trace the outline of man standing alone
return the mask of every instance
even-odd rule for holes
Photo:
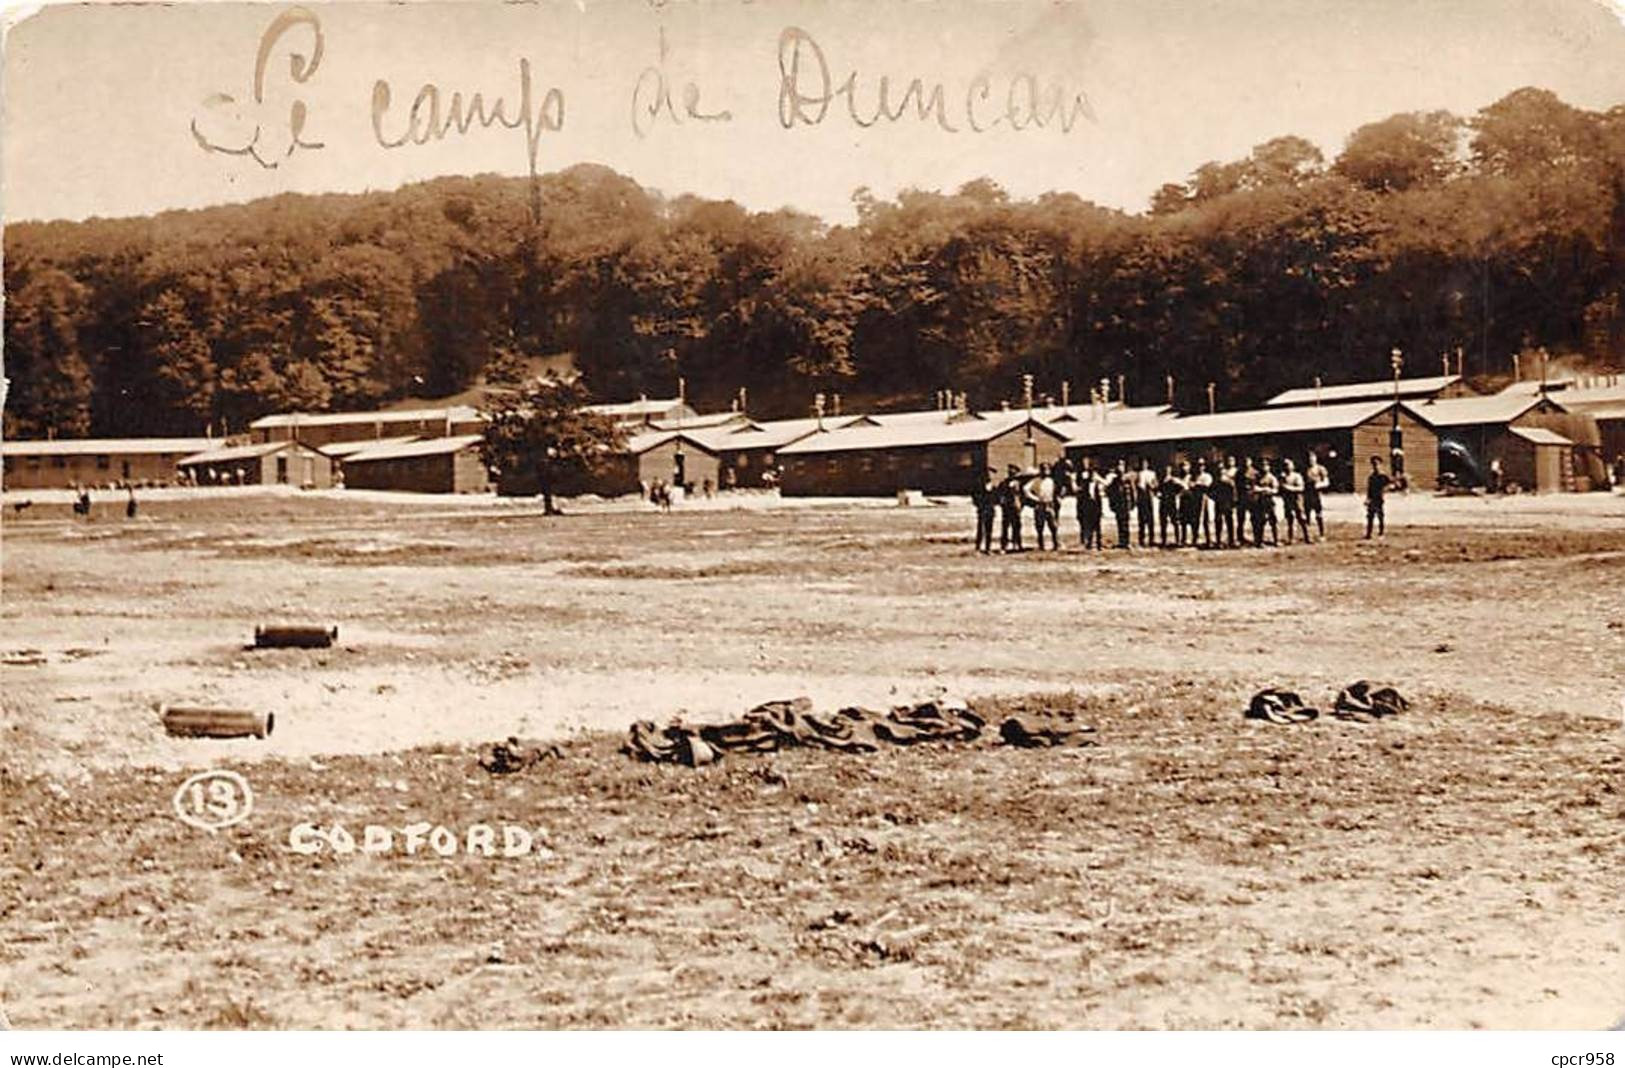
[[[1367,479],[1366,490],[1366,526],[1365,539],[1370,540],[1374,526],[1379,536],[1385,536],[1385,495],[1392,481],[1389,475],[1383,472],[1380,458],[1373,455],[1370,459],[1370,472]]]

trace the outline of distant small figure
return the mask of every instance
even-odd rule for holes
[[[1502,492],[1504,485],[1504,476],[1500,458],[1498,457],[1491,460],[1486,479],[1486,491],[1491,494],[1498,494]]]
[[[725,491],[736,488],[737,482],[737,476],[733,467],[729,466],[723,468],[720,477],[720,488]]]
[[[1303,499],[1305,514],[1315,519],[1318,536],[1324,541],[1325,530],[1323,494],[1330,489],[1330,474],[1314,453],[1309,453],[1308,466],[1304,474],[1305,486]]]
[[[996,472],[992,467],[988,467],[983,475],[972,488],[972,501],[976,510],[976,551],[983,554],[990,554],[992,549],[994,519],[1000,491],[1000,487]]]
[[[1214,516],[1214,543],[1221,548],[1237,548],[1235,520],[1236,480],[1238,474],[1235,459],[1228,456],[1224,461],[1216,461],[1219,467],[1211,488]]]
[[[1276,503],[1280,488],[1280,482],[1268,460],[1263,460],[1260,464],[1257,478],[1254,484],[1255,506],[1253,522],[1254,544],[1262,548],[1264,532],[1267,527],[1271,546],[1280,546],[1280,534]]]
[[[73,507],[75,515],[88,520],[91,514],[91,496],[88,488],[80,487]]]
[[[1051,551],[1058,551],[1058,526],[1056,520],[1057,496],[1055,483],[1048,464],[1040,463],[1036,476],[1028,480],[1023,487],[1023,496],[1026,503],[1030,505],[1033,512],[1035,533],[1038,551],[1043,551],[1045,547],[1045,535],[1048,531]]]
[[[1107,499],[1116,525],[1117,537],[1116,549],[1127,550],[1132,549],[1130,535],[1130,515],[1134,506],[1133,479],[1127,468],[1126,461],[1120,459],[1109,476],[1107,487]]]
[[[708,476],[702,480],[702,492],[705,499],[712,499],[714,496],[714,489],[712,481]]]
[[[1370,459],[1370,473],[1367,480],[1366,497],[1366,528],[1365,539],[1370,540],[1374,526],[1379,536],[1385,536],[1385,495],[1392,481],[1389,475],[1383,472],[1380,459],[1373,455]]]
[[[1023,552],[1021,522],[1021,516],[1023,496],[1020,469],[1014,464],[1007,464],[1007,476],[1000,484],[999,499],[1000,523],[1000,552]]]
[[[127,484],[126,487],[128,496],[127,497],[125,512],[127,519],[133,519],[137,518],[138,506],[133,484]]]
[[[1307,516],[1302,505],[1308,484],[1303,475],[1296,471],[1294,463],[1289,457],[1281,460],[1280,490],[1286,529],[1286,544],[1293,544],[1295,529],[1301,532],[1302,541],[1307,545],[1312,542]]]

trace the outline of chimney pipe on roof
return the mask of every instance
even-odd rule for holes
[[[1117,377],[1117,400],[1120,405],[1126,407],[1125,375],[1119,374]]]
[[[1175,377],[1171,374],[1165,375],[1166,393],[1166,403],[1167,407],[1172,408],[1174,404],[1175,394]]]
[[[1521,353],[1514,353],[1512,356],[1515,382],[1521,382]]]
[[[1064,380],[1061,384],[1062,407],[1070,407],[1070,382]]]
[[[1322,400],[1321,392],[1322,390],[1322,377],[1317,374],[1314,378],[1315,400],[1315,407],[1320,407]]]
[[[841,396],[837,391],[833,395],[833,415],[839,417],[841,413]]]
[[[1216,410],[1216,384],[1210,381],[1207,385],[1207,390],[1209,405],[1209,414],[1215,414]]]
[[[820,432],[824,430],[823,418],[825,409],[825,396],[821,391],[815,395],[814,402],[814,410],[817,423],[817,428]]]

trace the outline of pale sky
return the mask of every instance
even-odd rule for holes
[[[291,78],[291,57],[312,55],[312,24],[295,19],[269,50],[261,106],[253,106],[256,52],[286,4],[59,5],[11,26],[4,48],[3,198],[5,220],[135,215],[284,193],[386,189],[442,174],[527,173],[526,132],[496,127],[395,148],[380,146],[372,121],[375,83],[388,82],[391,100],[381,119],[386,140],[399,138],[421,87],[503,100],[510,119],[518,113],[521,59],[530,64],[533,109],[563,107],[562,129],[539,131],[539,171],[598,161],[666,193],[735,199],[751,209],[797,208],[846,222],[857,186],[887,197],[906,187],[948,190],[985,175],[1020,197],[1054,190],[1138,212],[1161,182],[1181,179],[1204,161],[1241,158],[1255,144],[1287,132],[1308,137],[1332,157],[1353,128],[1399,111],[1447,109],[1465,116],[1521,85],[1548,87],[1573,105],[1601,109],[1625,102],[1625,21],[1595,0],[1137,0],[901,2],[897,0],[710,0],[696,3],[592,0],[503,4],[464,0],[455,3],[309,4],[322,36],[321,60],[301,85]],[[788,28],[803,31],[798,85],[806,118],[819,113],[815,44],[838,91],[854,73],[859,116],[874,114],[881,75],[889,76],[894,110],[913,78],[941,89],[946,130],[914,115],[864,128],[851,121],[845,95],[835,95],[821,123],[782,127],[780,43]],[[663,33],[666,80],[678,114],[693,81],[701,113],[729,112],[730,121],[674,123],[664,116],[640,138],[632,123],[634,87],[655,85]],[[992,125],[1013,96],[1020,120],[1031,84],[1089,104],[1070,130]],[[205,151],[191,125],[215,146],[244,148],[259,121],[258,153],[279,163],[268,170],[248,156]],[[326,146],[285,155],[294,102],[306,108],[303,139]]]

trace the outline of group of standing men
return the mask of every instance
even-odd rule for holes
[[[987,554],[993,550],[994,517],[1000,519],[998,545],[1003,552],[1023,551],[1022,512],[1030,512],[1038,549],[1059,549],[1059,513],[1065,498],[1074,498],[1080,540],[1084,549],[1104,549],[1104,518],[1109,511],[1115,524],[1116,548],[1184,547],[1231,548],[1282,544],[1280,522],[1284,515],[1286,545],[1297,536],[1306,544],[1325,534],[1323,495],[1331,486],[1330,473],[1313,453],[1302,472],[1289,457],[1278,461],[1230,458],[1210,465],[1206,460],[1164,466],[1159,473],[1147,459],[1134,470],[1123,459],[1108,468],[1086,457],[1076,466],[1068,457],[1026,473],[1012,463],[1002,479],[990,467],[972,494],[977,511],[977,550]],[[1368,537],[1371,519],[1382,522],[1382,497],[1389,483],[1373,457],[1373,479],[1367,485]]]

